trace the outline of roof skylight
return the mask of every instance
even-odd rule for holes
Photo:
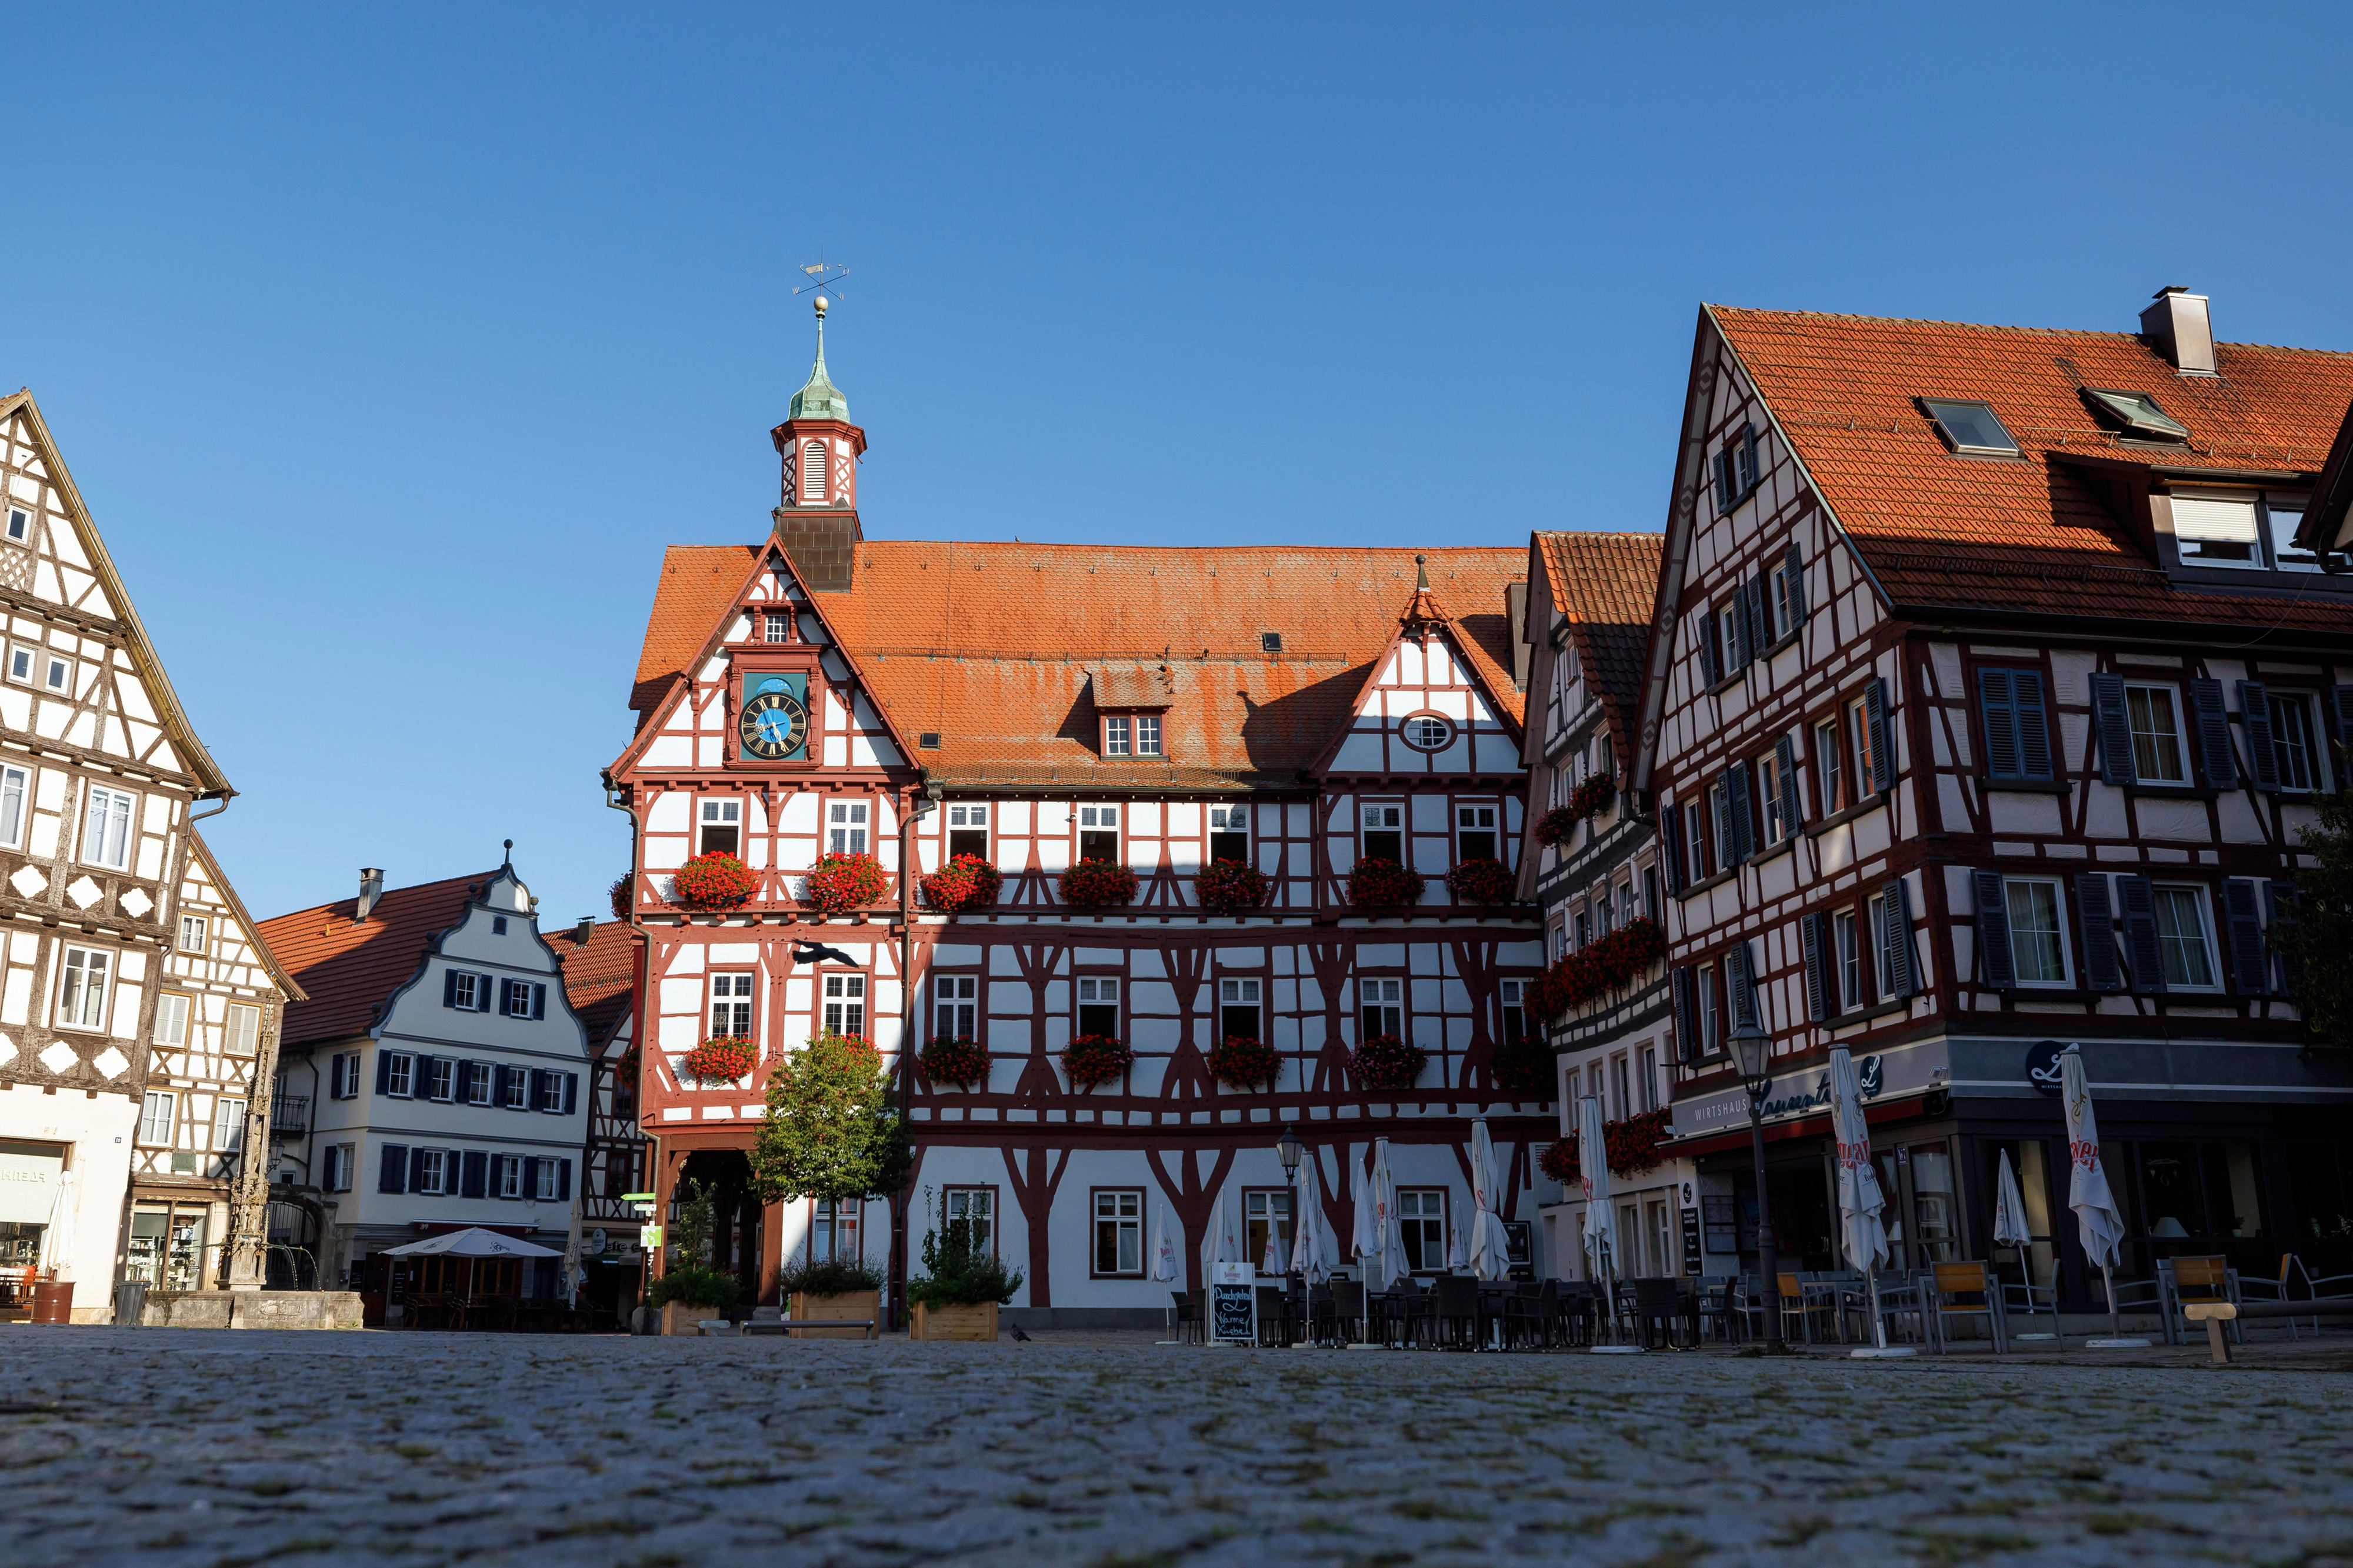
[[[2143,439],[2170,442],[2186,442],[2189,437],[2189,429],[2163,412],[2149,395],[2137,392],[2084,387],[2082,392],[2095,412],[2121,425],[2123,434]]]
[[[2021,448],[1987,403],[1922,398],[1921,406],[1936,424],[1940,435],[1957,454],[2018,456]]]

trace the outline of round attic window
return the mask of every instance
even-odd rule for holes
[[[1401,724],[1402,738],[1408,745],[1424,752],[1439,752],[1452,742],[1455,731],[1454,722],[1441,714],[1425,711],[1406,716]]]

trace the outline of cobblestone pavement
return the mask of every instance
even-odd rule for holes
[[[0,1464],[6,1466],[0,1562],[9,1564],[509,1563],[548,1565],[971,1563],[987,1564],[1470,1563],[1503,1559],[1620,1564],[2266,1563],[2353,1562],[2353,1435],[2341,1413],[2353,1384],[2347,1349],[2257,1345],[2232,1369],[2163,1352],[2135,1366],[2084,1365],[2090,1353],[1883,1363],[1751,1359],[1726,1352],[1619,1357],[1155,1349],[1145,1336],[1054,1336],[988,1345],[20,1328],[0,1325]]]

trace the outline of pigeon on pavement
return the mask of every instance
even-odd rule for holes
[[[1024,1342],[1030,1342],[1031,1337],[1025,1332],[1021,1327],[1017,1325],[1009,1325],[1011,1336],[1015,1341]]]

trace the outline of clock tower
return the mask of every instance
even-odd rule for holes
[[[818,323],[816,359],[809,379],[791,399],[786,420],[771,433],[782,463],[781,503],[774,514],[777,535],[812,590],[848,591],[851,585],[854,549],[862,537],[856,510],[857,468],[866,447],[865,432],[849,421],[847,399],[828,378],[825,357],[822,324],[830,301],[821,293],[814,302]]]

